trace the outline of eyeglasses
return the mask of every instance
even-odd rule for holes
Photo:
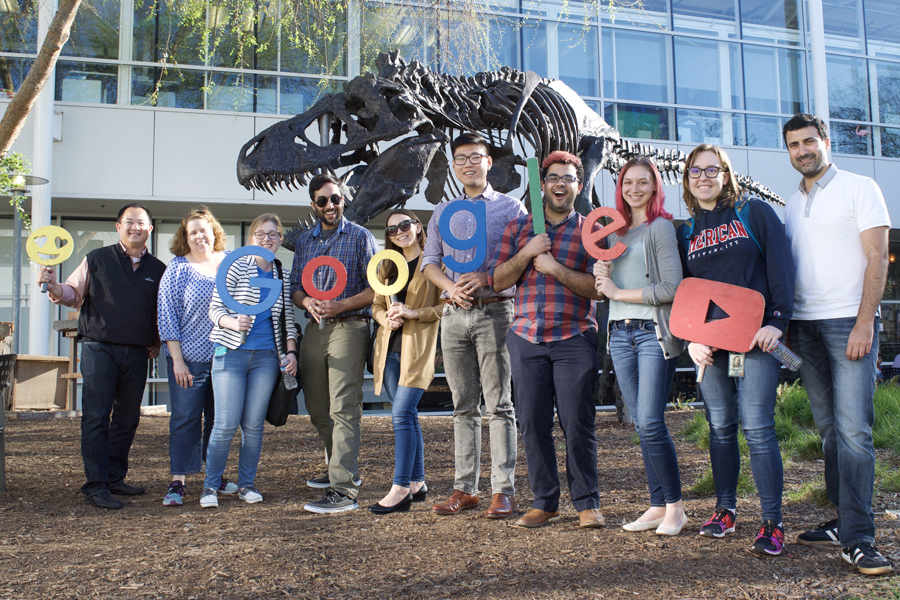
[[[689,177],[693,179],[699,179],[702,172],[705,172],[708,178],[711,179],[717,177],[720,172],[728,172],[725,168],[718,166],[712,166],[704,169],[693,167],[687,169]]]
[[[561,180],[567,184],[571,184],[580,181],[576,176],[570,175],[559,176],[555,174],[550,174],[552,175],[547,175],[544,179],[544,183],[555,184]]]
[[[330,201],[333,206],[339,206],[344,200],[342,196],[338,195],[333,195],[329,198],[323,196],[315,199],[315,204],[320,208],[324,208]]]
[[[145,229],[149,227],[149,223],[141,221],[126,220],[121,223],[127,228],[130,229],[136,226],[140,229]]]
[[[460,155],[454,156],[453,160],[455,165],[460,166],[465,165],[467,161],[474,165],[479,165],[484,157],[484,155],[477,153],[466,156],[467,155]]]
[[[262,240],[267,237],[271,240],[275,240],[281,237],[281,234],[277,231],[271,231],[267,232],[263,231],[256,231],[253,233],[253,237],[258,240]]]
[[[401,222],[395,225],[386,226],[385,231],[387,236],[391,237],[395,236],[398,232],[408,232],[411,228],[414,223],[418,223],[418,221],[409,219]]]

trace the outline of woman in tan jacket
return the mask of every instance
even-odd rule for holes
[[[393,299],[376,293],[372,309],[373,316],[380,326],[375,345],[374,362],[376,395],[381,393],[382,385],[392,403],[392,420],[395,437],[395,473],[391,489],[381,501],[368,508],[375,514],[408,511],[412,502],[424,501],[428,493],[424,480],[424,442],[418,418],[417,403],[433,379],[438,327],[443,308],[439,301],[440,290],[425,278],[420,269],[420,261],[425,242],[424,229],[413,212],[403,209],[391,211],[387,221],[385,249],[401,252],[407,262],[409,274],[407,284]],[[391,261],[382,261],[378,279],[389,285],[397,281],[398,269]]]

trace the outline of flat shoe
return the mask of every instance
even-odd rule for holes
[[[686,513],[680,526],[676,527],[668,527],[661,525],[656,529],[656,534],[662,536],[678,536],[682,530],[684,526],[688,523],[688,519]]]
[[[369,511],[376,514],[389,514],[395,512],[405,512],[409,510],[413,501],[412,494],[406,494],[408,495],[396,504],[392,506],[387,507],[378,503],[376,503],[368,507]]]
[[[623,525],[622,524],[622,529],[630,532],[639,532],[658,528],[663,522],[664,518],[660,518],[654,520],[642,522],[636,521]]]

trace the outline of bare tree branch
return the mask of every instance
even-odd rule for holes
[[[8,106],[0,124],[0,157],[5,156],[21,132],[28,117],[41,91],[47,82],[60,54],[62,49],[69,37],[70,31],[82,0],[62,0],[50,24],[47,35],[28,74]]]

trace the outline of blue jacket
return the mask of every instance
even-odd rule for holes
[[[677,235],[684,276],[707,279],[753,289],[761,293],[765,299],[765,313],[762,325],[771,325],[784,332],[792,315],[795,273],[790,244],[782,224],[772,208],[758,199],[738,200],[734,208],[718,204],[712,211],[698,209],[698,215],[679,226]],[[724,318],[725,314],[716,307],[708,317],[712,319]]]

